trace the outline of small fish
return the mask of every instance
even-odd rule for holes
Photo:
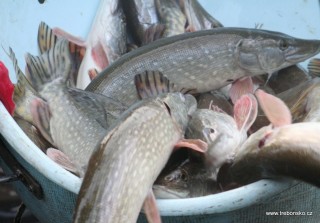
[[[284,103],[272,96],[262,92],[258,92],[257,97],[264,100],[258,100],[262,104],[269,100],[268,104],[273,106],[264,107],[264,111],[267,111],[267,115],[272,124],[264,127],[251,135],[247,140],[239,149],[236,154],[234,161],[230,164],[224,166],[219,173],[218,178],[219,183],[223,186],[233,184],[244,185],[262,179],[267,179],[281,177],[289,177],[304,181],[320,187],[320,161],[320,139],[318,136],[320,129],[320,123],[316,122],[310,122],[290,124],[290,114],[289,110]]]
[[[163,37],[168,37],[184,33],[185,32],[186,18],[182,11],[181,10],[179,4],[175,1],[177,0],[155,0],[155,3],[156,7],[160,20],[165,26],[166,27],[164,33]]]
[[[155,98],[145,99],[138,102],[131,106],[119,119],[102,141],[100,147],[92,155],[89,162],[89,167],[84,178],[77,202],[74,222],[120,222],[135,223],[143,203],[148,217],[151,209],[156,211],[156,207],[150,208],[145,207],[149,205],[155,206],[154,198],[151,189],[154,182],[167,161],[174,148],[177,144],[184,145],[179,143],[183,136],[188,120],[188,114],[192,113],[196,106],[196,100],[190,95],[183,95],[180,93],[167,93]],[[157,219],[159,223],[160,216],[158,215]]]
[[[10,79],[8,70],[1,60],[0,62],[0,100],[11,115],[13,115],[15,108],[15,104],[13,100],[14,85],[12,83]]]
[[[128,106],[137,101],[138,97],[133,80],[135,75],[146,70],[161,71],[171,82],[179,84],[182,88],[192,90],[197,93],[211,91],[227,85],[244,76],[253,76],[268,73],[272,73],[283,68],[307,59],[320,51],[320,40],[306,40],[294,38],[281,33],[255,29],[233,28],[216,28],[216,29],[200,31],[161,39],[139,48],[124,55],[115,63],[110,66],[98,75],[88,86],[86,90],[100,93],[119,101]]]
[[[176,199],[196,197],[204,196],[220,192],[219,188],[216,181],[212,177],[212,173],[206,166],[202,161],[197,161],[188,158],[181,163],[176,169],[170,170],[164,169],[153,185],[153,191],[157,199]]]
[[[217,20],[210,15],[201,5],[197,0],[180,0],[180,5],[185,15],[186,15],[188,24],[187,31],[193,32],[196,31],[210,29],[219,27],[223,27],[223,25]]]
[[[186,138],[198,138],[208,143],[208,150],[204,155],[204,161],[208,168],[212,171],[213,179],[214,179],[220,167],[226,162],[232,160],[236,150],[246,139],[248,130],[254,121],[257,115],[257,101],[253,95],[243,95],[237,102],[234,107],[234,118],[220,110],[215,110],[215,107],[208,109],[197,109],[192,116],[187,128],[186,134]]]
[[[27,66],[31,77],[32,83],[39,91],[39,95],[45,100],[36,99],[31,102],[31,112],[33,120],[44,137],[53,145],[64,153],[69,157],[77,168],[79,176],[83,176],[86,169],[88,160],[90,155],[102,138],[107,134],[108,127],[113,124],[121,114],[127,107],[105,96],[73,88],[67,86],[66,81],[72,67],[72,59],[69,49],[69,41],[62,39],[57,42],[54,48],[50,49],[40,57],[33,56],[29,54],[27,56]],[[41,70],[36,68],[41,66]]]

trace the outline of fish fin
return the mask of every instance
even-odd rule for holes
[[[69,80],[68,82],[70,87],[76,87],[79,70],[80,67],[86,51],[86,48],[82,46],[80,46],[72,42],[69,42],[69,50],[72,62],[72,67],[73,65],[72,71],[74,71],[70,73]]]
[[[256,120],[258,111],[258,104],[256,98],[251,94],[245,94],[247,95],[243,95],[240,99],[238,99],[234,106],[234,118],[236,122],[237,126],[240,131],[244,131],[247,132],[254,122]]]
[[[195,32],[196,30],[194,26],[189,24],[186,29],[186,32]]]
[[[241,96],[250,93],[254,93],[254,87],[253,82],[251,77],[243,77],[245,78],[241,78],[232,83],[232,85],[229,91],[229,93],[232,103],[235,104],[240,97],[241,99]]]
[[[140,99],[148,98],[156,96],[162,93],[164,93],[173,92],[175,87],[173,83],[172,85],[167,78],[159,71],[145,71],[145,72],[135,75],[134,80],[135,85],[137,90],[137,93]]]
[[[56,35],[54,34],[52,30],[45,22],[41,22],[39,25],[38,32],[38,38],[37,36],[38,46],[41,54],[42,54],[52,48],[53,48],[56,43],[58,39]]]
[[[29,101],[31,97],[40,97],[40,96],[31,85],[22,71],[19,67],[18,64],[15,54],[12,49],[13,48],[9,48],[9,52],[8,56],[9,56],[12,62],[16,75],[17,82],[14,86],[14,90],[13,99],[16,105],[15,111],[15,115],[19,115],[24,119],[25,119],[30,122],[32,121],[32,117],[31,117],[29,112],[25,111],[27,110],[26,105]]]
[[[175,144],[175,148],[177,148],[186,147],[202,153],[204,153],[208,150],[208,146],[207,143],[199,139],[181,139]]]
[[[69,171],[78,175],[78,171],[76,167],[69,158],[66,154],[59,150],[54,148],[48,148],[46,152],[46,155],[52,160],[63,168]]]
[[[213,104],[213,100],[212,99],[209,105],[209,109],[215,112],[217,112],[227,114],[225,111],[218,106]]]
[[[101,70],[105,68],[109,65],[109,61],[106,53],[101,42],[99,40],[93,47],[91,51],[91,55],[95,63],[98,67]]]
[[[127,51],[126,50],[127,54],[129,52],[138,48],[139,48],[138,45],[137,45],[133,43],[127,43],[127,47],[126,45]]]
[[[64,39],[60,39],[54,47],[54,48],[50,49],[46,52],[40,56],[34,56],[28,53],[27,53],[25,57],[27,65],[26,72],[28,78],[31,82],[36,91],[42,90],[43,85],[53,80],[61,77],[67,82],[74,71],[71,55],[70,56],[69,42]]]
[[[98,72],[97,69],[93,69],[95,68],[91,69],[88,71],[88,74],[91,81],[96,77],[98,76]]]
[[[145,199],[143,206],[144,211],[147,219],[149,223],[161,223],[161,219],[157,206],[156,199],[153,193],[152,189],[150,189]]]
[[[4,64],[0,61],[0,100],[3,104],[7,110],[11,115],[13,115],[15,108],[15,104],[13,100],[14,88],[14,86],[10,79],[9,73],[8,70]]]
[[[310,60],[307,66],[308,70],[309,73],[316,76],[320,76],[320,59],[318,58],[314,58]]]
[[[60,28],[56,27],[55,26],[52,30],[52,33],[58,37],[61,37],[68,40],[70,42],[72,42],[80,46],[85,47],[86,47],[86,45],[85,40],[81,39],[83,38],[77,37],[71,34]]]
[[[277,127],[290,124],[292,123],[292,117],[289,109],[284,102],[280,99],[272,95],[267,93],[262,90],[258,89],[255,93],[255,94],[258,99],[260,105],[265,114],[274,127]]]
[[[147,28],[144,34],[143,38],[142,45],[145,45],[159,39],[163,37],[165,29],[165,25],[163,24],[152,24],[151,26]]]
[[[53,138],[52,140],[50,129],[50,122],[51,114],[50,109],[47,103],[41,99],[37,98],[32,100],[31,104],[31,108],[30,108],[34,124],[40,132],[43,137],[49,142],[53,145],[54,145]]]

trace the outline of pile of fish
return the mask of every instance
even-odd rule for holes
[[[128,1],[102,0],[86,42],[58,28],[51,28],[43,22],[39,25],[38,40],[40,56],[26,55],[26,75],[18,66],[13,50],[10,47],[8,54],[12,60],[18,80],[13,89],[5,66],[0,63],[0,98],[19,125],[41,150],[58,164],[82,178],[83,182],[77,201],[74,222],[135,222],[142,207],[150,222],[161,222],[154,198],[182,198],[204,196],[241,186],[264,178],[291,177],[320,186],[320,129],[319,78],[320,62],[316,59],[310,60],[309,73],[295,65],[312,57],[320,52],[320,40],[308,40],[295,38],[282,33],[258,29],[224,27],[204,10],[196,0],[177,1],[173,0],[134,0]]]

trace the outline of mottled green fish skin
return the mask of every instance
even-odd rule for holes
[[[191,107],[189,101],[190,97],[183,99],[184,97],[177,93],[172,93],[160,98],[143,100],[135,104],[124,113],[117,123],[103,140],[99,149],[95,151],[90,159],[88,170],[84,178],[77,201],[75,218],[74,222],[129,223],[135,223],[142,206],[143,202],[157,177],[169,158],[174,146],[183,135],[188,121],[187,117],[190,108],[194,107],[193,103],[196,103],[194,97]],[[180,117],[180,120],[174,120],[174,117]],[[174,115],[174,113],[179,113],[182,115]]]
[[[165,24],[165,29],[163,37],[168,37],[184,33],[185,32],[186,18],[182,11],[181,10],[176,0],[155,0],[155,3],[158,14],[160,18],[161,23]]]
[[[308,40],[298,39],[281,33],[256,29],[234,28],[217,28],[215,29],[183,34],[173,37],[163,38],[133,51],[123,56],[118,60],[98,75],[89,85],[86,90],[104,94],[125,104],[130,105],[139,99],[134,84],[134,76],[147,70],[156,70],[160,71],[168,78],[171,83],[176,83],[184,89],[192,89],[199,93],[209,91],[220,88],[228,84],[241,77],[257,75],[267,73],[272,73],[280,69],[305,60],[319,52],[320,44],[320,40]]]

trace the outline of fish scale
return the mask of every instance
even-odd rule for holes
[[[176,36],[161,39],[135,50],[123,56],[117,61],[106,69],[96,78],[90,83],[86,90],[104,94],[125,104],[129,105],[138,100],[138,98],[133,81],[135,75],[146,70],[156,70],[160,71],[168,78],[171,83],[175,83],[185,89],[193,90],[200,93],[220,88],[241,77],[257,75],[267,73],[271,73],[280,69],[302,61],[314,55],[319,52],[320,41],[314,40],[305,40],[294,38],[284,34],[275,32],[255,29],[233,28],[218,28],[211,30],[207,30],[191,33],[187,33]],[[286,48],[281,48],[283,41],[287,44],[283,44]]]

